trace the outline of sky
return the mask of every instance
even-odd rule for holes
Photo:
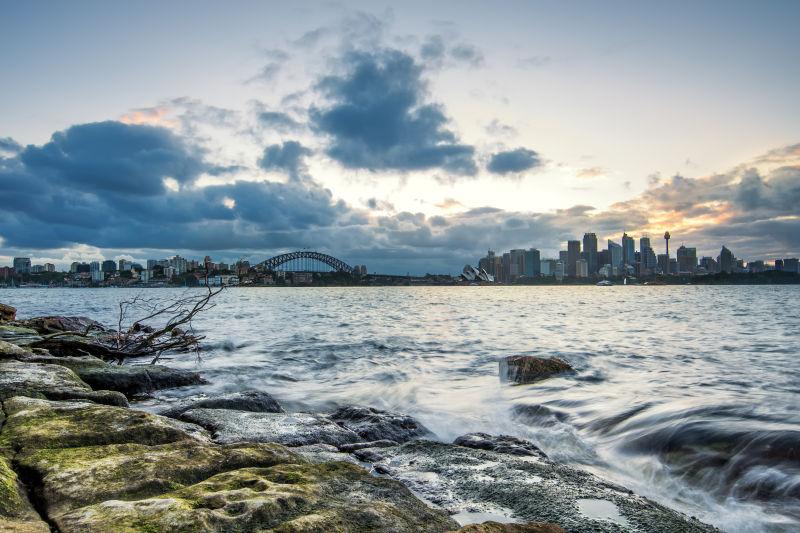
[[[258,262],[285,251],[312,248],[382,273],[454,273],[491,250],[538,247],[547,258],[587,231],[619,242],[622,233],[651,236],[661,253],[663,231],[672,232],[672,251],[683,243],[715,258],[723,244],[746,260],[800,256],[800,2],[394,2],[6,2],[0,9],[0,255],[0,266],[21,255],[63,267],[76,260],[165,258],[172,255]]]

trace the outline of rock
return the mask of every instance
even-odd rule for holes
[[[179,417],[183,420],[197,424],[212,432],[214,440],[221,443],[244,442],[274,442],[289,446],[298,446],[321,443],[338,446],[360,440],[357,434],[336,424],[323,415],[300,413],[261,413],[222,409],[199,408],[186,411]]]
[[[450,533],[565,533],[561,527],[555,524],[547,523],[529,523],[525,524],[519,523],[502,523],[489,521],[481,524],[472,524],[463,527],[456,532]]]
[[[478,449],[495,451],[494,452],[520,456],[534,456],[542,458],[546,458],[546,454],[534,444],[528,441],[511,436],[504,435],[494,436],[484,433],[471,433],[456,438],[454,442],[455,445]]]
[[[49,525],[41,520],[28,499],[24,489],[20,482],[16,473],[12,468],[8,460],[0,452],[0,532],[29,533],[50,533]]]
[[[176,405],[159,413],[163,416],[177,418],[187,410],[199,408],[224,409],[253,412],[260,412],[283,413],[283,409],[271,395],[265,392],[257,391],[242,391],[240,392],[228,393],[213,397],[196,397],[183,400]]]
[[[103,366],[87,366],[76,370],[79,376],[87,383],[94,388],[118,391],[129,397],[139,394],[149,393],[158,390],[207,383],[198,373],[181,369],[174,369],[159,365],[121,365],[107,364]]]
[[[343,427],[356,433],[363,439],[369,441],[390,440],[401,443],[406,442],[412,439],[433,436],[431,432],[413,418],[409,416],[368,407],[348,406],[339,409],[330,415],[330,419]]]
[[[103,342],[94,336],[66,335],[61,335],[56,337],[45,338],[35,341],[35,346],[46,350],[52,355],[60,357],[70,357],[93,356],[103,360],[114,361],[124,358],[125,354],[121,354],[114,349],[110,344]]]
[[[77,332],[84,333],[88,330],[101,331],[105,331],[106,328],[100,323],[94,320],[84,317],[45,316],[16,321],[16,324],[26,328],[34,329],[41,334],[46,334],[58,332]]]
[[[16,318],[16,308],[9,305],[0,303],[0,322],[14,321]]]
[[[15,344],[10,343],[0,339],[0,360],[5,359],[15,359],[27,356],[33,353]]]
[[[0,402],[16,396],[23,396],[56,400],[68,400],[72,399],[87,400],[99,403],[121,406],[127,406],[127,400],[121,393],[104,390],[94,391],[71,370],[59,365],[21,362],[14,360],[0,361]]]
[[[31,352],[17,359],[21,361],[32,363],[41,363],[57,365],[65,367],[73,371],[80,377],[80,373],[88,368],[106,367],[109,364],[96,357],[92,356],[66,357],[59,357],[48,354],[44,354]]]
[[[510,356],[499,361],[501,379],[521,384],[531,383],[545,379],[557,374],[567,372],[574,371],[570,364],[558,358],[544,358],[532,356],[519,356]]]
[[[28,472],[31,479],[41,480],[40,499],[44,504],[48,515],[55,516],[77,508],[110,500],[134,500],[152,497],[197,483],[219,473],[246,467],[269,467],[277,464],[304,462],[301,458],[281,446],[273,444],[239,444],[222,446],[187,440],[151,446],[139,444],[120,444],[38,450],[29,450],[18,455],[16,460],[20,468]]]
[[[3,405],[7,418],[0,434],[0,446],[18,450],[64,448],[125,443],[156,445],[193,439],[186,432],[174,426],[172,420],[133,409],[73,401],[52,401],[21,397],[15,397],[4,401]]]
[[[215,475],[201,482],[151,498],[135,500],[111,500],[77,509],[55,517],[54,521],[62,531],[113,531],[122,533],[148,531],[183,531],[202,532],[237,531],[324,532],[328,531],[435,532],[458,528],[457,524],[444,513],[430,508],[416,498],[403,486],[392,480],[374,477],[358,466],[342,462],[332,462],[323,464],[285,463],[266,468],[244,468]]]
[[[525,456],[423,440],[414,440],[397,447],[380,449],[383,460],[375,465],[402,482],[417,494],[453,513],[478,513],[501,514],[525,521],[554,523],[571,532],[670,532],[695,533],[718,531],[712,527],[635,494],[622,487],[604,481],[589,473],[534,456]],[[584,503],[597,501],[618,511],[618,519],[593,516],[585,511]]]
[[[312,444],[292,448],[292,450],[313,463],[320,463],[334,461],[346,461],[355,464],[360,464],[354,457],[349,454],[341,452],[334,446],[326,444]]]
[[[36,330],[8,324],[0,323],[0,340],[10,342],[19,345],[26,345],[35,341],[41,340],[41,337]]]
[[[351,453],[361,449],[368,448],[378,448],[396,446],[400,444],[396,441],[386,440],[379,440],[377,441],[363,442],[348,444],[341,445],[338,449],[343,452]]]

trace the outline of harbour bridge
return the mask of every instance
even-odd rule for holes
[[[258,265],[263,268],[275,271],[300,272],[341,272],[352,273],[354,269],[349,265],[343,261],[330,255],[314,251],[302,250],[281,254],[266,260]]]

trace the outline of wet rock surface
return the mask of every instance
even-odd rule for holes
[[[0,532],[35,533],[50,533],[50,526],[40,518],[27,497],[26,492],[10,463],[0,452]]]
[[[362,439],[366,441],[372,441],[389,440],[401,443],[417,438],[433,437],[432,432],[410,416],[368,407],[354,406],[347,406],[339,409],[330,415],[330,419],[343,427],[356,433]]]
[[[493,451],[499,453],[522,456],[530,456],[546,458],[545,453],[529,441],[506,435],[494,436],[484,433],[471,433],[458,437],[454,442],[455,445],[478,449]]]
[[[517,355],[507,357],[499,361],[500,375],[504,380],[520,384],[524,384],[533,383],[556,375],[573,371],[572,365],[558,358],[544,358],[532,356]]]
[[[359,441],[360,437],[356,433],[338,425],[323,415],[306,413],[259,413],[222,409],[211,409],[202,408],[186,411],[181,415],[181,419],[201,426],[212,432],[214,440],[221,443],[244,442],[274,442],[289,446],[300,446],[319,443],[338,446]]]
[[[186,370],[169,368],[161,365],[119,365],[107,364],[103,366],[87,366],[76,370],[81,379],[94,388],[118,391],[129,397],[152,392],[163,389],[203,384],[205,382],[199,373]]]
[[[0,360],[0,401],[17,396],[23,396],[56,400],[88,400],[99,403],[121,406],[127,406],[127,401],[123,395],[117,392],[102,390],[94,391],[71,370],[59,365],[20,362],[16,360]]]
[[[0,322],[13,321],[16,317],[16,309],[12,306],[6,304],[0,303]]]
[[[16,321],[16,325],[35,330],[41,334],[47,334],[59,332],[78,332],[83,333],[87,331],[105,331],[105,327],[101,323],[86,317],[74,316],[45,316]]]
[[[485,513],[510,517],[522,521],[555,523],[571,532],[613,532],[642,531],[662,533],[673,532],[708,532],[716,529],[634,494],[622,487],[605,482],[592,475],[535,455],[519,455],[418,439],[394,448],[375,449],[381,459],[375,468],[399,480],[425,499],[454,513]],[[617,511],[618,519],[611,514],[593,515],[583,502],[601,502]]]
[[[525,524],[515,523],[502,523],[490,521],[479,524],[473,524],[460,528],[457,533],[564,533],[564,529],[557,525],[546,523],[529,523]]]
[[[195,397],[182,400],[175,405],[158,413],[164,416],[176,418],[188,410],[201,408],[218,409],[226,409],[253,412],[284,413],[283,407],[269,394],[261,391],[243,391],[224,394],[213,397]]]

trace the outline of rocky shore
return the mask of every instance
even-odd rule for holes
[[[212,397],[193,397],[160,408],[156,414],[137,409],[137,402],[156,390],[204,383],[201,374],[133,361],[118,366],[81,347],[87,338],[69,333],[86,330],[87,319],[63,317],[18,320],[4,307],[0,329],[0,532],[215,532],[334,532],[338,531],[427,532],[704,532],[716,529],[590,474],[552,461],[531,442],[507,436],[472,433],[447,444],[410,416],[362,406],[344,406],[330,413],[289,413],[266,391],[246,391]],[[515,358],[511,368],[539,369],[547,374],[566,370],[561,361],[522,365]],[[547,376],[522,376],[505,365],[510,381],[534,382]],[[54,330],[65,333],[42,342]]]

